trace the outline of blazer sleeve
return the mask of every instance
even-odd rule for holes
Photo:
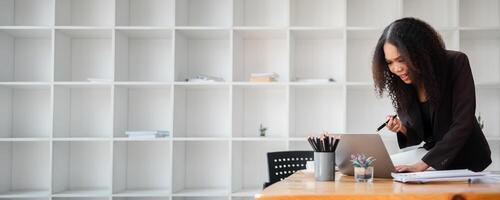
[[[460,52],[454,59],[454,64],[451,79],[452,82],[449,88],[451,91],[451,105],[452,117],[451,124],[448,130],[440,141],[436,142],[435,146],[421,159],[426,163],[437,170],[447,169],[447,168],[458,155],[471,134],[473,133],[473,121],[475,117],[475,108],[476,104],[475,95],[475,88],[472,74],[469,62],[467,56]],[[443,104],[448,102],[442,102]]]

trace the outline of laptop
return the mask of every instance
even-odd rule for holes
[[[368,156],[373,156],[376,160],[374,163],[374,177],[379,178],[391,178],[391,172],[396,172],[395,168],[391,159],[379,134],[340,134],[341,138],[339,145],[336,151],[336,163],[338,167],[340,172],[346,175],[354,175],[354,169],[350,160],[351,154],[364,154]]]

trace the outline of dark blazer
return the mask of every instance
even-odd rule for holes
[[[428,165],[438,170],[451,169],[469,169],[473,171],[481,171],[491,164],[491,152],[487,141],[475,117],[475,109],[476,105],[474,81],[468,59],[466,55],[460,52],[454,51],[447,51],[446,55],[447,59],[447,64],[442,68],[445,75],[442,79],[442,100],[435,107],[431,105],[431,118],[433,126],[432,133],[432,140],[426,142],[425,148],[430,151],[421,159]],[[398,143],[401,148],[420,144],[424,139],[424,135],[421,114],[418,99],[414,89],[415,101],[410,107],[407,112],[398,111],[398,116],[407,129],[407,134],[397,133]]]

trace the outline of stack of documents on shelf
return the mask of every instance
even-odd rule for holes
[[[201,74],[194,77],[185,80],[188,82],[224,82],[224,80],[223,78],[211,76]]]
[[[334,82],[336,81],[332,78],[303,78],[297,77],[296,80],[297,82],[301,82],[318,83],[325,83]]]
[[[161,138],[170,136],[168,131],[155,130],[157,131],[126,131],[126,133],[125,134],[129,137],[127,138],[136,139],[144,139]]]
[[[409,173],[392,173],[393,180],[400,182],[407,183],[423,183],[440,181],[471,181],[472,178],[477,178],[482,177],[488,174],[487,172],[475,172],[468,170],[438,170],[436,171],[429,171]]]
[[[279,76],[277,73],[273,72],[268,72],[270,73],[252,73],[250,76],[250,82],[273,82],[278,80]]]

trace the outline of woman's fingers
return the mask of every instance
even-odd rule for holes
[[[400,130],[401,126],[401,121],[398,119],[393,117],[393,116],[389,116],[387,117],[389,121],[388,121],[387,125],[386,125],[389,130],[394,132],[398,132]]]
[[[396,132],[397,125],[397,121],[393,118],[391,117],[393,116],[390,116],[389,121],[387,125],[388,129],[394,132]]]
[[[410,171],[410,166],[404,165],[398,165],[400,166],[395,166],[396,171],[399,172],[405,172]]]

